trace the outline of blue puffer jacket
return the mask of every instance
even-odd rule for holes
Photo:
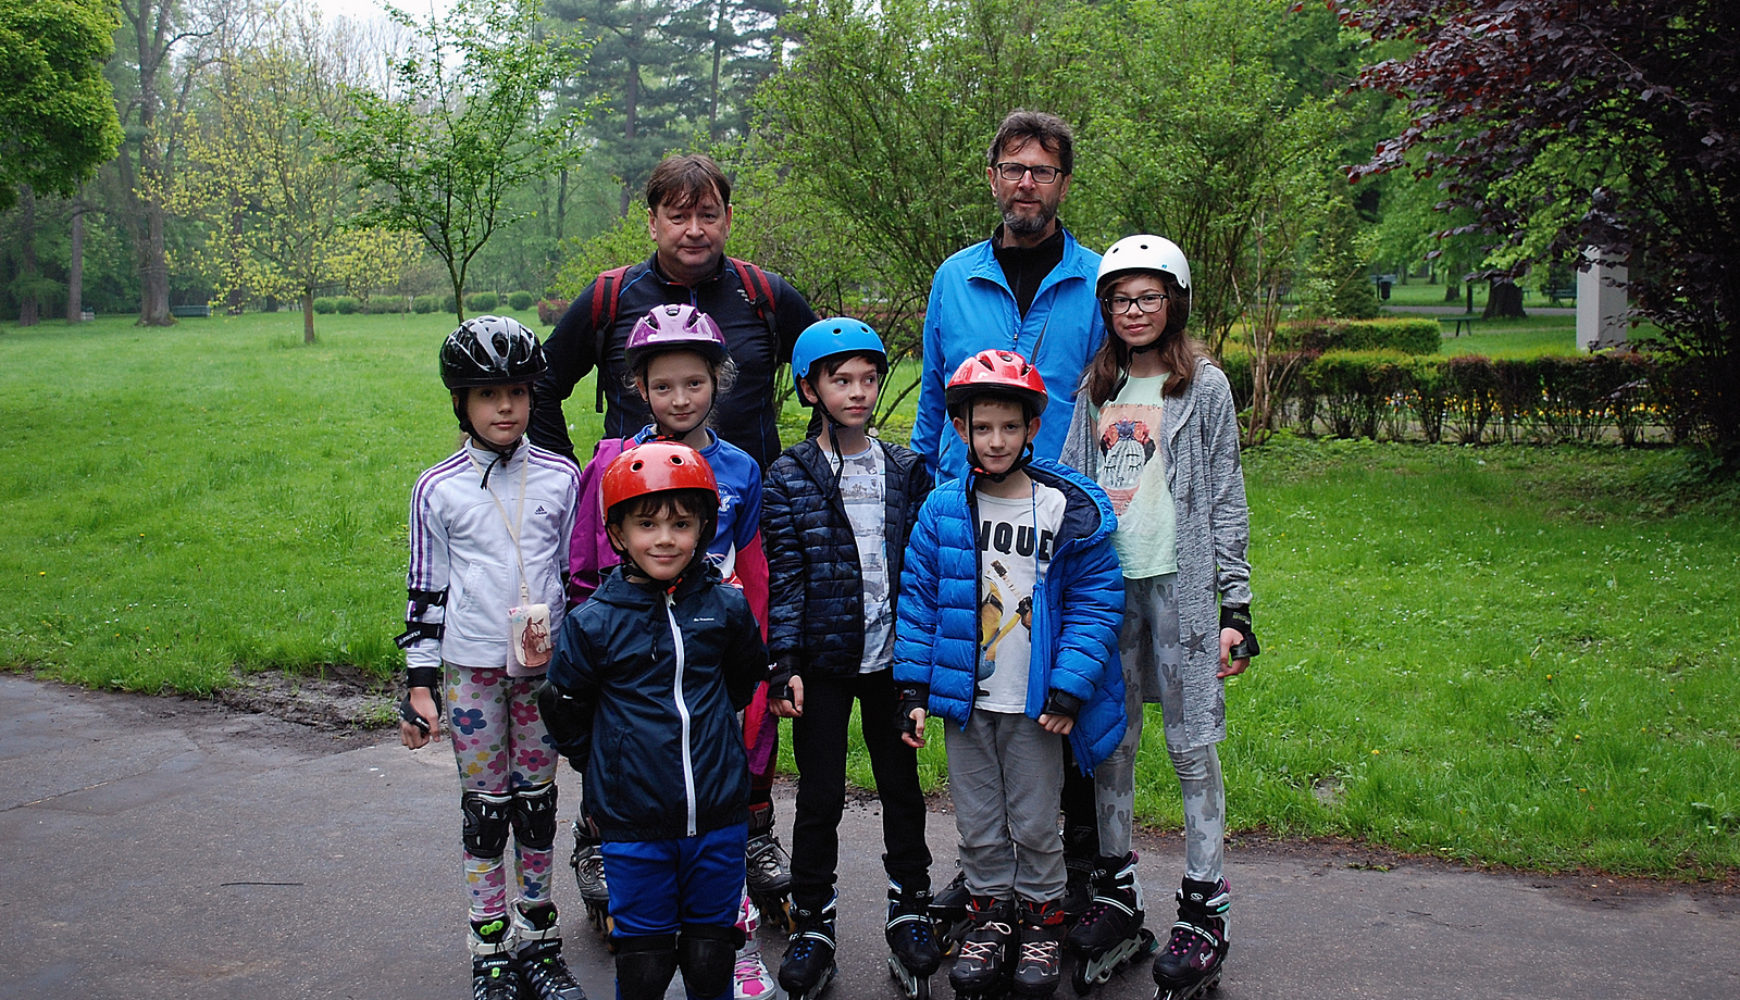
[[[1080,375],[1106,335],[1094,287],[1101,256],[1081,245],[1065,230],[1063,258],[1042,281],[1027,313],[1022,316],[989,240],[964,248],[947,259],[936,271],[924,317],[921,380],[911,442],[938,483],[967,474],[966,450],[946,414],[945,387],[956,367],[980,350],[999,349],[1017,352],[1038,369],[1048,388],[1049,404],[1033,444],[1036,457],[1057,460],[1066,436]]]
[[[787,449],[770,467],[763,481],[761,537],[769,569],[768,646],[776,669],[769,683],[776,689],[791,676],[854,677],[861,668],[864,638],[863,580],[856,539],[836,484],[835,459],[809,438]],[[908,537],[919,508],[931,488],[931,479],[918,456],[903,446],[874,440],[884,457],[884,545],[891,592],[898,590]]]
[[[584,773],[586,809],[606,841],[648,841],[689,837],[748,820],[748,763],[737,715],[766,675],[765,646],[744,594],[721,581],[712,566],[684,580],[673,593],[625,580],[617,566],[588,601],[565,618],[548,672],[549,690],[539,697],[546,723],[559,751]]]
[[[1116,523],[1109,501],[1097,484],[1054,462],[1036,459],[1026,470],[1038,482],[1064,491],[1067,504],[1058,537],[1062,539],[1033,595],[1032,642],[1026,714],[1036,720],[1053,689],[1082,703],[1069,739],[1078,765],[1087,773],[1114,750],[1125,732],[1124,691],[1117,641],[1124,610],[1124,582],[1110,537]],[[979,651],[980,554],[975,540],[977,515],[969,477],[940,484],[921,508],[903,572],[894,655],[895,682],[929,684],[929,713],[964,726],[973,707]]]

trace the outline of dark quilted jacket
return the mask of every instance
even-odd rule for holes
[[[850,676],[858,673],[863,655],[863,592],[857,545],[835,482],[835,462],[810,438],[786,450],[771,464],[764,478],[762,502],[762,539],[769,570],[768,650],[775,664],[774,690],[792,675]],[[917,454],[900,445],[873,441],[883,451],[886,476],[884,538],[891,595],[898,590],[910,528],[933,483]]]

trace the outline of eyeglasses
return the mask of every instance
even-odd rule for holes
[[[1127,312],[1131,305],[1135,305],[1143,314],[1157,312],[1170,297],[1164,293],[1151,292],[1135,297],[1109,296],[1101,300],[1111,315],[1121,315]]]
[[[1024,174],[1031,173],[1033,179],[1036,184],[1045,185],[1054,183],[1063,172],[1059,167],[1048,165],[1029,165],[1011,161],[1003,161],[994,165],[997,173],[1002,180],[1010,182],[1019,182]]]

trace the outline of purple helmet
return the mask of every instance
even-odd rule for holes
[[[726,360],[728,352],[722,331],[712,318],[690,305],[659,305],[636,322],[628,338],[625,349],[625,360],[630,371],[638,372],[643,362],[652,354],[667,350],[690,350],[702,355],[712,365],[717,366]]]

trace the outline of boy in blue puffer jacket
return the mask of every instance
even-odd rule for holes
[[[1018,354],[991,349],[966,360],[947,383],[946,403],[955,428],[967,446],[971,475],[939,486],[921,508],[903,574],[893,673],[904,694],[900,712],[910,745],[923,746],[926,717],[934,714],[958,725],[947,732],[946,746],[971,922],[949,979],[958,996],[1048,997],[1058,984],[1066,875],[1056,810],[1063,777],[1063,739],[1067,736],[1077,764],[1088,772],[1117,746],[1125,729],[1123,680],[1116,645],[1124,604],[1122,573],[1110,538],[1116,522],[1106,495],[1094,482],[1051,461],[1033,459],[1030,444],[1048,400],[1040,374]]]
[[[889,883],[886,935],[893,954],[891,969],[912,995],[941,962],[929,918],[929,852],[924,835],[926,807],[917,774],[916,753],[891,725],[898,699],[891,669],[895,600],[911,525],[932,481],[918,456],[902,446],[871,438],[866,433],[888,365],[886,350],[876,331],[857,319],[838,317],[819,321],[803,331],[793,348],[792,369],[805,402],[817,410],[819,434],[787,449],[770,467],[761,491],[762,529],[770,577],[769,650],[775,665],[769,688],[772,712],[792,720],[794,756],[800,773],[793,834],[792,891],[797,926],[779,973],[780,985],[796,1000],[819,994],[835,973],[837,830],[844,806],[848,733],[855,701],[883,813],[884,861]]]

